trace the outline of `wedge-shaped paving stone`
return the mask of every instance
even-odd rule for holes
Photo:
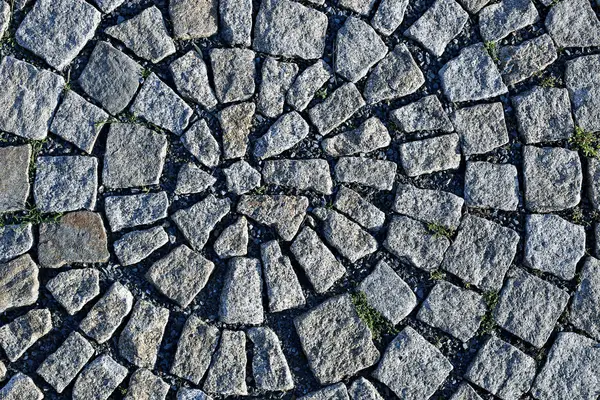
[[[532,90],[512,98],[515,109],[518,122],[519,130],[526,144],[534,143],[555,141],[567,139],[573,134],[574,128],[574,123],[571,114],[571,108],[567,89],[534,87]]]
[[[275,118],[282,114],[286,94],[293,82],[298,72],[298,67],[295,63],[280,62],[271,57],[267,57],[263,63],[261,74],[261,84],[257,104],[258,112],[270,118]]]
[[[351,400],[383,400],[383,399],[373,384],[366,379],[361,377],[356,380],[352,383],[348,389],[349,396]]]
[[[454,393],[450,400],[483,400],[472,387],[467,383],[463,382]]]
[[[179,135],[182,134],[193,114],[193,110],[166,84],[162,81],[152,72],[149,77],[145,79],[144,83],[142,87],[130,109],[132,114],[143,118],[153,124]]]
[[[421,44],[430,52],[437,57],[441,57],[445,50],[447,45],[461,32],[469,17],[468,13],[454,0],[437,0],[419,19],[404,32],[404,35],[415,40]]]
[[[346,272],[345,267],[336,259],[334,255],[329,249],[321,240],[315,231],[309,227],[305,227],[296,237],[290,248],[296,260],[300,265],[314,289],[318,293],[323,293],[329,290]]]
[[[127,188],[158,184],[161,176],[167,152],[167,139],[166,135],[155,132],[140,125],[117,123],[111,124],[107,139],[102,176],[103,184],[109,188]]]
[[[170,385],[154,374],[146,369],[139,369],[133,373],[129,381],[129,387],[128,385],[127,395],[124,400],[163,400],[165,399],[170,388]]]
[[[436,224],[455,229],[459,226],[461,217],[461,211],[464,201],[462,198],[451,193],[439,190],[421,189],[409,184],[399,184],[397,188],[396,195],[392,209],[396,212],[424,222]]]
[[[57,223],[45,222],[39,226],[38,259],[41,266],[48,268],[59,268],[66,264],[77,263],[102,263],[108,261],[110,254],[107,247],[107,237],[103,222],[100,214],[87,211],[81,211],[64,214]]]
[[[390,344],[386,350],[377,368],[373,373],[373,377],[387,386],[399,397],[409,400],[423,400],[431,397],[453,369],[452,365],[436,347],[423,338],[420,334],[410,327],[406,327]]]
[[[129,266],[141,262],[156,250],[168,243],[169,239],[167,232],[160,226],[144,230],[129,232],[113,243],[114,252],[122,266]]]
[[[338,190],[334,204],[335,208],[349,217],[363,227],[369,230],[378,230],[385,224],[385,213],[362,197],[355,191],[344,186],[341,186]]]
[[[93,51],[87,64],[78,81],[79,84],[84,91],[110,113],[114,115],[119,113],[126,108],[137,92],[142,75],[142,67],[120,51],[116,49],[106,42],[99,41]]]
[[[33,240],[32,223],[25,223],[27,224],[11,225],[0,226],[0,262],[5,262],[25,253],[33,246]]]
[[[210,234],[216,225],[230,210],[230,199],[219,199],[211,194],[191,207],[177,211],[171,217],[188,242],[189,242],[192,248],[198,251],[202,249],[206,243]]]
[[[510,344],[492,335],[485,343],[467,369],[465,376],[469,381],[504,400],[518,399],[529,390],[536,373],[536,363],[532,358]]]
[[[466,204],[470,207],[498,209],[508,211],[516,211],[519,203],[519,195],[518,172],[516,166],[509,164],[497,164],[485,162],[467,162],[465,174],[464,195]]]
[[[181,140],[185,148],[202,164],[209,168],[213,168],[219,164],[219,160],[221,156],[221,151],[218,143],[207,124],[205,120],[201,119],[192,125],[181,138]]]
[[[290,149],[307,137],[309,132],[309,125],[297,112],[293,111],[280,117],[268,130],[265,134],[256,140],[254,150],[254,156],[261,159],[270,158]]]
[[[200,193],[212,186],[217,182],[216,178],[210,174],[204,171],[192,163],[186,163],[179,169],[175,191],[176,194],[191,194]]]
[[[400,162],[406,174],[412,177],[439,171],[455,169],[459,167],[461,159],[459,137],[456,133],[405,143],[400,146]]]
[[[549,35],[545,34],[538,37],[523,42],[517,46],[506,46],[501,48],[498,54],[500,62],[500,71],[506,84],[511,86],[524,80],[543,70],[557,59],[557,51],[552,40]]]
[[[262,0],[255,22],[253,48],[257,51],[285,57],[298,57],[304,59],[317,59],[322,57],[325,47],[325,43],[328,20],[326,15],[318,11],[291,0]]]
[[[6,263],[0,264],[0,314],[8,310],[15,308],[31,305],[37,301],[39,292],[39,283],[38,279],[39,269],[38,267],[28,254],[27,254]]]
[[[264,314],[262,300],[262,289],[261,268],[259,260],[251,258],[244,258],[240,257],[231,259],[228,264],[228,271],[224,287],[221,293],[221,299],[219,313],[221,322],[228,324],[259,325],[263,323],[264,319]]]
[[[233,46],[238,45],[249,47],[251,44],[251,34],[253,21],[252,14],[253,8],[251,0],[219,0],[220,32],[221,36],[226,43]]]
[[[75,269],[59,273],[47,283],[46,287],[58,303],[67,311],[69,315],[73,315],[80,311],[85,305],[100,293],[99,280],[99,271],[91,268],[85,269]]]
[[[89,364],[85,368],[78,377],[74,385],[72,395],[72,400],[107,400],[115,390],[126,377],[128,373],[127,368],[118,363],[110,355],[101,355]]]
[[[383,244],[386,249],[401,260],[417,268],[427,271],[432,271],[438,268],[443,259],[445,252],[450,245],[450,241],[446,237],[437,235],[431,232],[424,223],[405,216],[394,216],[389,225],[387,235]]]
[[[327,300],[306,313],[301,315],[294,320],[295,327],[311,370],[321,385],[337,382],[375,364],[379,358],[379,352],[373,343],[371,331],[359,317],[354,307],[350,295],[346,294]]]
[[[364,91],[365,98],[369,104],[374,104],[386,100],[392,100],[409,95],[417,91],[425,82],[425,78],[408,49],[404,44],[400,43],[377,65],[369,75]]]
[[[231,395],[244,396],[248,394],[246,379],[247,358],[245,349],[246,341],[246,336],[243,331],[234,331],[224,330],[221,335],[221,339],[219,347],[213,357],[212,362],[203,386],[204,390],[209,393],[213,393],[225,396]]]
[[[30,400],[42,400],[44,397],[43,392],[38,388],[30,377],[19,372],[18,371],[0,391],[0,397],[4,400],[21,400],[25,399]]]
[[[118,343],[119,353],[126,360],[139,367],[153,369],[156,361],[163,334],[169,318],[169,310],[152,304],[145,300],[138,300],[134,307],[130,318],[127,324],[121,333]]]
[[[234,257],[243,256],[247,255],[248,239],[248,225],[245,217],[240,217],[233,223],[224,229],[215,242],[213,246],[213,249],[218,256],[223,259]]]
[[[171,366],[170,373],[188,380],[197,386],[209,367],[212,356],[216,349],[219,341],[220,333],[218,329],[207,324],[195,315],[191,315],[186,322],[179,338],[173,363]]]
[[[348,83],[336,89],[325,101],[316,105],[308,111],[312,123],[314,124],[321,135],[326,135],[347,120],[366,104],[362,96],[359,91],[353,83]]]
[[[346,387],[344,383],[339,383],[337,384],[331,385],[315,391],[309,393],[303,396],[298,398],[298,400],[349,400],[348,392]]]
[[[6,212],[22,210],[26,209],[26,202],[30,192],[29,177],[29,168],[32,151],[30,145],[25,145],[21,146],[10,146],[0,148],[0,158],[4,167],[0,171],[0,212]]]
[[[243,195],[239,201],[237,207],[237,212],[247,216],[257,222],[274,228],[283,240],[288,241],[293,239],[304,219],[309,203],[308,198],[301,196],[269,195]]]
[[[223,170],[225,177],[226,186],[228,191],[238,195],[246,193],[260,186],[261,184],[261,174],[246,161],[242,160],[231,165],[230,167]]]
[[[353,11],[364,16],[368,16],[371,10],[375,3],[375,0],[342,0],[339,2],[339,6]]]
[[[333,184],[330,171],[329,164],[326,159],[304,159],[292,160],[282,159],[280,160],[266,161],[263,166],[262,173],[263,180],[267,184],[292,188],[303,191],[309,190],[328,195],[332,193]]]
[[[600,301],[600,261],[592,257],[588,257],[585,262],[581,275],[581,281],[574,295],[570,308],[569,320],[575,327],[584,331],[598,340],[600,339],[600,308],[597,307]]]
[[[430,95],[393,111],[389,114],[392,120],[402,131],[409,133],[420,131],[435,130],[445,132],[453,132],[454,128],[443,108],[441,103],[436,95]]]
[[[382,0],[371,20],[371,25],[380,33],[385,36],[391,35],[403,21],[406,9],[408,5],[408,0]]]
[[[338,182],[343,183],[353,183],[374,188],[378,190],[391,190],[394,182],[397,168],[397,164],[391,161],[379,160],[361,157],[344,157],[339,159],[335,166],[335,177]]]
[[[257,389],[269,391],[286,391],[291,390],[294,386],[294,382],[287,362],[281,348],[281,343],[278,337],[271,329],[264,327],[250,328],[246,334],[253,344],[253,349],[252,370]]]
[[[532,146],[525,146],[523,150],[523,169],[525,206],[529,211],[538,212],[550,212],[575,207],[581,201],[582,175],[581,162],[577,152],[561,148],[540,148]]]
[[[109,340],[131,310],[133,303],[133,296],[127,288],[116,281],[104,295],[92,308],[81,322],[79,327],[83,333],[94,340],[99,343],[104,343]]]
[[[591,6],[589,0],[575,0],[566,2],[554,4],[548,13],[545,22],[545,27],[557,46],[562,47],[589,47],[600,46],[600,21]]]
[[[283,255],[280,247],[277,241],[275,240],[261,244],[261,257],[266,288],[269,301],[269,310],[273,313],[286,310],[291,308],[302,307],[305,303],[305,298],[297,276],[291,264],[289,257]]]
[[[12,363],[17,360],[32,346],[41,338],[48,334],[53,327],[52,325],[51,314],[48,309],[35,309],[28,312],[24,315],[15,319],[9,324],[0,327],[0,345],[7,357]]]
[[[519,237],[518,233],[511,229],[502,226],[494,222],[482,218],[467,214],[463,220],[455,240],[445,254],[441,268],[476,286],[485,291],[500,289],[505,275],[516,254]]]
[[[332,75],[331,69],[323,60],[319,60],[299,74],[286,94],[286,102],[291,106],[298,111],[303,111],[308,105],[318,90],[329,80]]]
[[[221,111],[218,116],[222,131],[223,158],[228,159],[239,158],[245,156],[249,141],[248,137],[252,126],[252,122],[255,111],[255,104],[251,102],[232,105],[226,108]]]
[[[208,109],[212,109],[218,104],[213,90],[209,82],[208,74],[206,65],[201,55],[195,51],[190,51],[170,64],[169,69],[178,92],[186,99],[193,101]]]
[[[347,131],[333,137],[322,140],[322,148],[328,154],[334,157],[344,156],[359,153],[368,153],[389,146],[391,138],[385,125],[376,117],[371,117],[361,124],[359,128],[353,130]]]
[[[190,249],[186,245],[182,245],[172,251],[166,256],[153,264],[146,274],[146,279],[156,287],[160,292],[183,308],[185,308],[192,302],[195,297],[205,286],[214,268],[214,264],[206,259],[198,253]]]
[[[363,280],[357,288],[366,295],[368,303],[386,318],[394,325],[396,325],[409,314],[417,306],[417,300],[415,295],[407,283],[402,280],[396,273],[383,259],[375,267],[372,273]]]
[[[464,342],[466,342],[475,336],[482,320],[487,310],[486,304],[482,296],[473,291],[462,289],[448,282],[440,281],[431,291],[426,299],[423,303],[417,315],[417,319],[441,330]]]
[[[105,199],[105,211],[112,233],[125,228],[129,228],[141,225],[150,224],[159,220],[167,217],[167,211],[169,204],[168,198],[166,192],[119,196],[110,196]]]
[[[501,2],[490,5],[484,8],[479,14],[479,30],[484,42],[497,41],[507,36],[513,32],[528,26],[538,21],[539,15],[533,3],[529,0],[502,0]]]
[[[508,92],[496,65],[485,49],[483,42],[464,48],[457,57],[451,60],[441,69],[439,73],[443,89],[446,96],[449,100],[453,102],[476,101],[499,96]],[[510,1],[523,1],[521,0],[507,0]]]
[[[502,103],[498,102],[497,103],[483,104],[462,108],[455,111],[452,118],[456,131],[459,135],[462,152],[465,156],[476,154],[483,154],[505,145],[509,142],[508,133],[504,116],[504,111]]]
[[[72,332],[55,352],[48,356],[35,372],[39,375],[59,393],[62,393],[67,386],[74,380],[77,375],[94,355],[95,351],[91,344],[82,336],[76,332]]]
[[[107,14],[111,12],[122,4],[125,0],[92,0],[92,3],[95,3],[101,11]]]
[[[389,50],[383,41],[371,26],[359,19],[354,17],[348,17],[343,25],[337,33],[335,48],[336,66],[336,73],[351,82],[356,82],[367,75],[368,71],[384,57]]]
[[[216,96],[220,103],[227,103],[246,100],[253,96],[255,89],[255,64],[254,60],[255,54],[252,50],[235,48],[231,49],[225,49],[215,48],[210,51],[210,58],[214,78],[213,78]]]
[[[523,262],[528,267],[550,273],[566,280],[570,280],[575,277],[576,267],[579,261],[585,255],[585,231],[583,226],[571,223],[555,215],[534,214],[526,216],[526,231],[525,250]]]
[[[600,107],[600,55],[590,55],[577,58],[566,63],[564,81],[571,98],[573,112],[578,126],[587,131],[600,131],[600,116],[597,111]]]
[[[218,0],[174,0],[169,2],[169,12],[172,23],[175,38],[185,40],[207,38],[217,33],[218,29]]]

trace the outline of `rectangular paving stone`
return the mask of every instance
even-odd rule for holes
[[[600,130],[600,116],[597,111],[600,106],[600,55],[589,55],[580,57],[567,62],[564,77],[565,86],[569,90],[572,106],[574,116],[575,114],[576,125],[587,131],[595,132]]]
[[[22,223],[24,224],[12,225],[8,225],[0,226],[0,262],[6,262],[17,257],[18,256],[24,254],[32,248],[34,239],[31,223]]]
[[[353,83],[348,83],[336,89],[323,102],[316,105],[308,111],[311,121],[315,126],[321,135],[326,135],[347,120],[366,104],[360,92]]]
[[[558,55],[552,39],[547,33],[538,37],[523,42],[517,46],[504,46],[500,48],[498,55],[500,62],[500,72],[503,76],[504,82],[509,86],[514,85],[526,79],[543,70],[557,59]]]
[[[247,357],[245,348],[246,342],[246,334],[242,331],[237,331],[223,330],[219,347],[213,358],[212,362],[202,389],[208,393],[214,393],[218,395],[227,396],[235,395],[240,396],[246,396],[248,392],[246,381]]]
[[[422,131],[432,131],[453,132],[454,128],[445,111],[442,104],[436,95],[429,95],[409,104],[392,111],[390,114],[392,121],[404,132],[410,133]]]
[[[460,223],[464,201],[462,198],[451,193],[439,190],[423,189],[417,187],[409,184],[399,184],[397,187],[396,196],[392,208],[396,212],[427,223],[438,224],[452,229],[456,229]]]
[[[119,261],[122,266],[127,266],[135,264],[145,259],[156,250],[169,242],[169,236],[163,227],[159,226],[144,230],[129,232],[113,243],[113,250]]]
[[[513,32],[528,26],[538,21],[539,17],[538,11],[531,0],[504,0],[500,2],[492,4],[484,8],[479,14],[479,29],[481,36],[485,42],[494,41],[498,41]]]
[[[183,40],[207,38],[217,33],[218,29],[218,2],[214,0],[203,1],[191,0],[174,0],[169,2],[169,12],[172,23],[175,38]]]
[[[219,313],[220,321],[227,324],[258,325],[262,324],[264,320],[264,313],[262,301],[262,290],[261,267],[260,263],[258,259],[239,257],[231,259],[228,264],[228,270],[224,285],[221,294]]]
[[[158,192],[156,193],[146,193],[133,195],[115,196],[110,196],[105,199],[105,213],[109,223],[112,233],[122,229],[149,224],[167,217],[167,210],[169,206],[169,200],[166,192]]]
[[[255,91],[255,78],[256,72],[254,59],[256,54],[251,50],[233,48],[227,49],[215,48],[210,51],[210,57],[213,74],[213,79],[216,96],[220,103],[227,103],[247,100],[252,97]]]
[[[263,162],[262,175],[265,184],[286,187],[296,189],[300,191],[310,190],[327,195],[332,193],[333,182],[332,182],[329,164],[326,159],[306,159],[298,160],[280,159],[278,160],[271,160]]]
[[[364,122],[356,129],[343,132],[333,137],[325,139],[321,141],[321,146],[326,153],[334,157],[353,155],[358,153],[363,154],[372,152],[376,150],[385,148],[389,146],[391,139],[387,127],[376,117],[371,117]]]
[[[83,269],[72,269],[60,273],[47,282],[46,287],[58,303],[66,310],[69,315],[74,315],[79,311],[90,301],[100,294],[99,279],[99,271],[92,268],[85,268]]]
[[[220,32],[221,36],[226,43],[233,46],[238,45],[250,47],[251,43],[251,37],[253,22],[253,5],[251,0],[219,0]]]
[[[380,33],[385,36],[391,35],[400,25],[403,21],[406,9],[408,5],[408,0],[383,0],[379,3],[378,7],[371,20],[371,25]]]
[[[26,397],[29,400],[42,400],[44,397],[43,393],[35,384],[31,378],[19,372],[17,372],[1,390],[0,388],[0,397],[5,400],[21,400]]]
[[[363,198],[360,194],[353,190],[344,186],[339,187],[334,204],[334,207],[346,215],[366,229],[376,231],[383,227],[385,220],[385,213],[368,201]]]
[[[29,169],[32,151],[30,145],[23,145],[21,146],[9,146],[0,148],[0,159],[5,167],[0,170],[0,212],[7,212],[23,210],[26,208],[26,202],[29,195],[30,188],[29,181]]]
[[[74,385],[72,395],[72,400],[106,400],[116,389],[128,374],[127,368],[117,362],[110,356],[105,354],[98,357],[89,364],[85,368],[78,377]]]
[[[405,173],[411,177],[422,175],[445,170],[458,169],[461,159],[459,136],[456,134],[450,134],[427,139],[400,144],[400,161]]]
[[[48,334],[53,327],[51,317],[51,312],[47,309],[33,309],[22,316],[15,319],[10,323],[0,327],[0,344],[7,358],[13,363],[24,355],[23,354],[41,338]]]
[[[270,328],[264,327],[255,327],[248,330],[247,335],[253,344],[252,370],[257,389],[271,391],[288,391],[294,388],[294,382],[287,362],[281,347],[281,342],[275,333]]]
[[[378,190],[391,190],[395,179],[397,168],[397,164],[392,161],[371,159],[366,157],[341,157],[337,162],[334,169],[335,173],[335,179],[341,183],[353,183],[374,188]]]
[[[600,260],[592,257],[588,257],[585,262],[581,275],[581,281],[575,293],[570,307],[569,320],[575,327],[584,331],[597,340],[600,340],[600,308],[596,305],[600,304]]]
[[[28,254],[26,254],[8,262],[0,264],[0,314],[6,311],[14,308],[26,306],[34,304],[38,300],[39,284],[38,277],[39,271],[38,267]]]

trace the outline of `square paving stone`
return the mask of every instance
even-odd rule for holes
[[[492,335],[485,343],[467,369],[465,376],[469,381],[504,400],[516,400],[529,390],[536,373],[536,365],[535,360],[513,346]]]
[[[373,377],[387,386],[400,398],[408,400],[428,400],[442,384],[454,367],[435,346],[430,343],[408,325],[388,346],[379,364],[373,373]]]
[[[454,128],[447,115],[441,103],[436,95],[430,95],[424,97],[417,101],[401,107],[391,112],[390,116],[393,122],[403,131],[409,133],[423,131],[430,131],[453,132]]]
[[[359,317],[354,307],[350,295],[346,294],[328,300],[304,314],[294,320],[295,327],[310,367],[317,380],[323,385],[337,382],[375,364],[379,358],[379,352],[372,341],[372,335],[368,327]]]
[[[14,362],[20,358],[40,339],[49,333],[53,329],[51,314],[48,309],[34,309],[15,319],[11,322],[0,327],[0,345],[9,361]]]
[[[167,151],[167,139],[166,135],[155,132],[140,125],[116,123],[111,125],[107,138],[102,177],[103,183],[107,188],[127,188],[158,184],[162,173]]]
[[[581,281],[573,297],[570,309],[569,320],[575,327],[584,331],[597,340],[600,340],[600,307],[597,306],[600,304],[600,260],[592,257],[588,257],[585,262],[581,275]]]
[[[98,161],[96,157],[76,156],[46,156],[37,158],[34,188],[34,195],[36,206],[41,212],[63,212],[83,209],[94,210],[96,203],[98,180]]]
[[[574,116],[575,114],[576,125],[587,131],[600,131],[600,114],[598,110],[600,107],[600,55],[590,55],[588,56],[583,56],[567,62],[564,77],[565,86],[569,90]]]
[[[227,103],[246,100],[252,97],[255,91],[255,80],[256,70],[254,58],[255,54],[252,50],[244,49],[227,49],[215,48],[210,51],[210,57],[213,74],[213,78],[216,96],[220,103]]]
[[[465,175],[464,194],[466,204],[471,207],[486,208],[491,208],[509,211],[515,211],[519,203],[519,195],[518,172],[516,166],[509,164],[496,164],[485,162],[467,162]]]
[[[207,38],[217,33],[218,29],[218,0],[173,0],[169,2],[169,11],[172,23],[175,38],[185,40]]]
[[[37,140],[45,139],[56,107],[64,88],[65,82],[61,76],[45,70],[41,70],[30,64],[16,59],[10,56],[5,56],[0,64],[0,109],[4,110],[0,114],[0,129],[28,139]]]
[[[550,336],[569,299],[569,293],[549,283],[518,268],[510,272],[499,297],[499,301],[494,311],[494,318],[498,325],[504,329],[539,348],[543,346]]]
[[[32,151],[30,145],[24,145],[20,146],[0,147],[0,158],[3,166],[0,170],[0,213],[5,212],[24,210],[26,208],[26,204],[30,189],[29,180],[29,169]]]
[[[570,47],[591,47],[600,46],[600,22],[597,15],[591,6],[590,1],[586,0],[572,0],[567,2],[558,4],[553,4],[549,11],[545,20],[545,27],[548,32],[557,45],[563,48]]]
[[[483,154],[505,145],[509,142],[507,129],[505,121],[503,104],[499,102],[495,103],[481,104],[456,110],[453,115],[453,121],[456,131],[460,137],[461,148],[464,155]]]
[[[23,224],[11,225],[6,225],[0,226],[0,262],[5,262],[15,258],[27,252],[33,245],[34,238],[31,223],[21,223]]]

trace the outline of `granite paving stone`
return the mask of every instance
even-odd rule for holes
[[[27,253],[9,262],[0,264],[0,314],[8,310],[34,304],[37,301],[39,293],[39,282],[38,277],[39,273],[39,269],[37,265]]]
[[[247,337],[252,341],[253,349],[252,370],[257,389],[271,391],[286,391],[291,390],[294,386],[292,375],[285,357],[281,348],[281,343],[278,337],[271,329],[264,327],[258,327],[247,330]]]
[[[221,155],[221,151],[219,145],[212,132],[205,120],[201,119],[193,124],[181,137],[181,141],[188,152],[199,162],[210,169],[218,165]]]
[[[262,175],[265,184],[287,187],[302,191],[310,190],[327,195],[332,194],[333,184],[329,164],[326,159],[309,159],[297,160],[282,159],[267,161],[263,164]]]
[[[456,131],[460,138],[461,151],[466,156],[470,156],[476,154],[484,154],[505,145],[509,143],[508,133],[504,115],[504,108],[501,102],[494,103],[482,104],[458,109],[453,113],[452,118]]]
[[[408,0],[382,0],[379,4],[371,20],[371,25],[380,33],[385,36],[391,35],[401,24],[404,18],[406,9],[408,5]]]
[[[203,386],[205,392],[226,396],[232,395],[243,396],[248,394],[248,389],[246,383],[247,356],[245,351],[246,337],[244,331],[237,331],[223,330],[221,336],[219,347],[214,356],[209,370]]]
[[[512,86],[542,71],[557,60],[558,54],[552,38],[547,34],[537,37],[523,42],[517,46],[505,46],[501,47],[498,53],[500,71],[504,81],[508,86]]]
[[[228,191],[237,195],[240,195],[251,191],[261,185],[261,173],[255,169],[246,161],[242,160],[234,163],[229,167],[223,170],[225,177],[226,186]]]
[[[379,190],[391,190],[393,186],[397,168],[396,162],[391,161],[379,160],[363,157],[342,157],[337,162],[334,169],[335,175],[335,179],[340,183],[351,183],[373,188]]]
[[[213,249],[218,256],[223,259],[234,257],[244,256],[247,254],[248,240],[248,228],[247,219],[244,217],[240,217],[233,223],[224,229],[214,243]]]
[[[217,198],[211,194],[201,201],[186,209],[182,209],[171,215],[171,218],[175,223],[193,249],[198,251],[202,249],[206,243],[209,235],[216,225],[230,210],[230,200]]]
[[[170,385],[154,374],[146,369],[139,369],[133,373],[130,379],[125,400],[141,400],[145,399],[152,400],[164,400],[166,397],[170,387]]]
[[[128,372],[127,368],[116,361],[109,355],[103,354],[87,365],[80,374],[75,382],[72,393],[73,400],[106,400],[117,388],[126,377]]]
[[[309,393],[299,398],[299,400],[349,400],[347,388],[344,383],[337,383]]]
[[[348,83],[338,88],[321,103],[317,104],[308,111],[311,121],[321,135],[326,135],[342,124],[350,118],[360,109],[366,104],[360,92],[353,83]]]
[[[245,156],[249,142],[249,136],[256,107],[253,102],[246,102],[233,105],[221,110],[218,116],[222,131],[222,136],[223,158],[228,159],[240,158]]]
[[[23,356],[25,352],[43,337],[49,333],[53,327],[50,310],[46,309],[33,309],[22,316],[15,319],[10,323],[0,327],[0,345],[9,361],[14,362]]]
[[[25,224],[0,226],[0,262],[7,262],[27,252],[33,247],[34,240],[31,222]]]
[[[385,148],[390,145],[391,139],[388,130],[384,124],[376,117],[371,117],[361,124],[358,128],[343,132],[335,136],[324,139],[321,143],[323,150],[328,154],[334,157],[353,155],[359,153],[369,153],[379,149]]]
[[[570,308],[569,320],[575,327],[584,331],[597,340],[600,338],[600,311],[595,305],[600,299],[600,261],[592,257],[587,257],[581,273],[581,280],[573,297]]]
[[[454,131],[454,127],[445,112],[442,105],[437,96],[431,95],[397,109],[391,112],[390,116],[393,122],[403,131],[409,133],[432,130],[444,132],[450,132]]]
[[[120,6],[120,5],[124,3],[125,0],[92,0],[92,4],[93,2],[102,12],[106,14],[110,13]]]
[[[194,164],[192,163],[186,163],[179,169],[175,191],[176,194],[194,194],[203,192],[214,185],[217,181],[217,178],[206,172]]]
[[[291,149],[307,137],[309,133],[309,126],[299,113],[293,111],[283,115],[272,124],[266,133],[255,141],[253,153],[255,157],[262,159],[270,158],[280,154],[287,150]]]
[[[17,372],[0,391],[0,396],[6,400],[20,400],[24,399],[33,400],[42,400],[44,397],[43,392],[38,388],[30,377],[20,372]]]
[[[91,268],[75,269],[62,272],[47,282],[46,287],[58,303],[66,310],[69,315],[73,315],[80,311],[87,303],[99,295],[100,291],[99,280],[99,271]]]
[[[220,30],[220,35],[227,44],[232,45],[240,45],[246,47],[251,46],[251,33],[253,24],[252,15],[253,8],[252,1],[248,0],[220,0],[219,4]]]
[[[255,54],[252,50],[246,49],[232,49],[220,48],[210,50],[210,58],[213,75],[214,86],[216,96],[220,103],[228,103],[247,100],[254,94],[255,88],[254,78],[256,73],[254,60]]]
[[[197,103],[207,109],[213,109],[218,103],[213,90],[209,81],[207,67],[202,55],[195,51],[189,51],[183,56],[174,61],[169,65],[169,69],[177,90],[183,98]]]
[[[227,324],[258,325],[263,324],[264,318],[264,314],[262,298],[262,292],[261,265],[259,260],[251,258],[237,257],[231,259],[228,264],[228,270],[224,287],[221,293],[221,299],[219,311],[220,322]]]
[[[352,383],[348,389],[348,393],[351,400],[383,400],[383,398],[372,383],[366,379],[361,377],[356,380]]]
[[[589,0],[575,0],[567,2],[553,5],[547,15],[545,21],[545,27],[557,46],[562,47],[591,47],[600,46],[600,21],[591,6]]]
[[[286,94],[286,102],[296,110],[299,111],[303,111],[308,105],[318,90],[329,80],[332,75],[331,68],[323,60],[319,60],[308,67],[298,74],[296,78]]]
[[[114,252],[122,266],[127,266],[139,263],[145,259],[158,249],[168,243],[169,239],[168,235],[163,227],[158,226],[144,230],[133,231],[125,234],[121,238],[114,242],[113,246]]]
[[[467,383],[462,383],[457,390],[449,400],[483,400],[474,389]]]
[[[456,133],[449,134],[427,139],[404,143],[400,147],[400,162],[406,174],[412,177],[435,172],[454,169],[458,169],[461,159],[459,137]]]
[[[288,241],[293,239],[305,217],[309,202],[307,197],[301,196],[268,195],[245,195],[240,198],[237,207],[237,212],[247,216],[257,222],[274,228],[283,240]]]
[[[114,196],[105,197],[105,213],[108,220],[111,231],[116,232],[125,228],[129,228],[152,223],[167,217],[167,209],[169,205],[168,195],[164,192],[158,192],[154,193],[144,193],[132,195]]]
[[[385,213],[368,201],[363,198],[359,193],[345,186],[339,186],[333,206],[338,210],[366,229],[376,231],[383,227],[386,217]]]
[[[173,30],[175,39],[187,40],[207,38],[216,34],[218,30],[218,1],[214,0],[174,0],[169,2],[169,13],[173,26]]]
[[[371,10],[375,3],[375,0],[341,0],[339,3],[340,7],[346,8],[364,16],[368,16]]]
[[[263,63],[261,71],[261,83],[257,103],[257,111],[267,117],[271,118],[275,118],[283,113],[284,105],[286,94],[294,81],[298,72],[298,67],[295,63],[281,62],[271,57],[267,57]]]
[[[283,255],[280,245],[276,240],[273,240],[262,244],[260,250],[269,308],[272,313],[303,306],[305,303],[305,297],[298,278],[293,268],[289,257]]]
[[[501,2],[489,5],[480,11],[479,16],[479,31],[484,41],[498,41],[504,38],[513,32],[519,30],[537,22],[539,18],[538,11],[531,0],[502,0]]]
[[[467,162],[465,174],[464,199],[468,207],[485,208],[490,208],[508,211],[516,211],[519,204],[519,191],[518,172],[516,166],[509,164],[497,164],[485,162]]]
[[[30,145],[22,145],[20,146],[9,146],[0,148],[0,157],[4,167],[0,172],[0,212],[8,212],[21,210],[25,209],[30,190],[29,170],[32,154],[32,150]]]
[[[2,1],[1,3],[0,1],[0,39],[2,39],[10,23],[11,15],[11,7],[6,1]]]
[[[600,105],[600,55],[589,55],[576,58],[567,62],[564,77],[565,86],[569,91],[573,113],[575,117],[576,124],[583,129],[589,131],[600,131],[600,117],[596,111]]]

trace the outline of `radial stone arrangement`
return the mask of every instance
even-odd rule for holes
[[[193,400],[232,398],[324,400],[535,400],[599,400],[600,388],[600,117],[600,0],[179,0],[0,0],[0,400],[76,399]]]

